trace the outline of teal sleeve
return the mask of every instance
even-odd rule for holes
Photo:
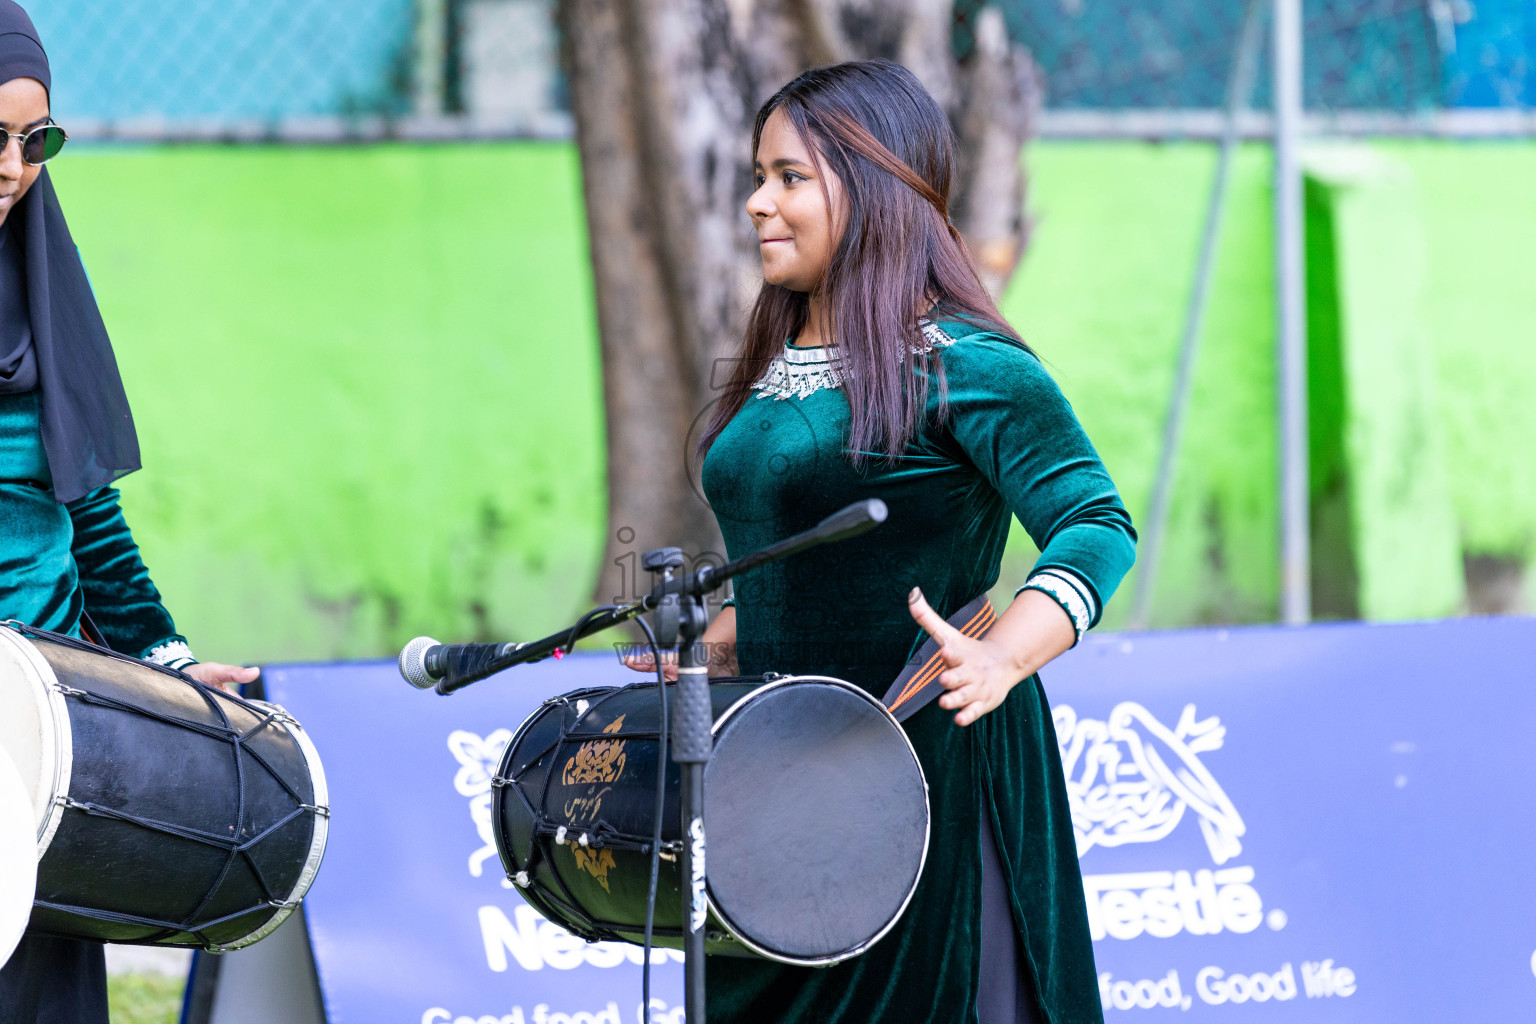
[[[151,579],[123,515],[117,489],[107,485],[67,505],[74,529],[72,553],[77,566],[86,612],[114,651],[142,658],[169,644],[185,644]]]
[[[1099,620],[1104,606],[1134,562],[1136,534],[1127,511],[1109,475],[1062,392],[1035,356],[1012,341],[994,334],[973,334],[944,349],[948,412],[947,429],[957,445],[999,493],[1041,552],[1034,570],[1060,568],[1076,575],[1093,590],[1096,604],[1091,625]]]

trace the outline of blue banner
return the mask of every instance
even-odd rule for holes
[[[1173,1015],[1193,1021],[1420,1022],[1536,1020],[1536,874],[1531,869],[1532,741],[1536,731],[1536,625],[1532,620],[1492,619],[1391,626],[1350,625],[1128,635],[1090,639],[1045,672],[1068,784],[1107,1020]]]
[[[610,656],[579,655],[518,668],[444,698],[404,683],[393,663],[279,667],[263,671],[268,699],[285,706],[305,727],[320,751],[330,788],[331,828],[324,865],[304,904],[328,1019],[333,1024],[634,1024],[641,1019],[641,950],[623,943],[588,944],[540,917],[506,880],[495,849],[491,823],[491,781],[510,735],[548,697],[580,687],[627,684],[640,679]],[[680,953],[653,952],[651,1020],[661,1024],[683,1024]]]
[[[1536,1019],[1536,882],[1530,869],[1531,747],[1536,728],[1536,620],[1505,619],[1394,626],[1354,625],[1091,637],[1045,671],[1069,788],[1106,1017],[1175,1014],[1180,1020],[1425,1022]],[[490,831],[490,780],[509,735],[544,698],[579,687],[634,682],[612,657],[592,655],[528,665],[446,698],[409,689],[389,663],[268,668],[266,692],[303,722],[325,760],[333,810],[330,848],[306,906],[328,1017],[338,1024],[681,1024],[681,977],[676,954],[658,952],[650,1017],[641,1014],[638,948],[581,942],[537,915],[503,879]]]

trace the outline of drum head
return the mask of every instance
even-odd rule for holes
[[[797,963],[830,963],[861,952],[893,926],[912,895],[925,860],[929,824],[926,786],[920,765],[902,728],[874,698],[845,681],[798,677],[771,683],[743,699],[717,723],[714,752],[706,772],[705,793],[709,894],[717,913],[737,935],[764,956]]]
[[[53,689],[54,673],[32,644],[10,628],[0,627],[0,750],[6,752],[34,811],[34,840],[40,856],[51,834],[47,826],[53,823],[54,797],[67,792],[72,758],[68,719],[62,696]]]
[[[32,802],[9,757],[0,750],[0,966],[8,960],[28,924],[34,896],[38,855]]]

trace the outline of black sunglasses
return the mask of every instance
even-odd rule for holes
[[[25,163],[36,166],[44,164],[59,153],[68,137],[64,129],[50,120],[49,123],[34,127],[23,133],[9,133],[0,128],[0,157],[2,157],[12,138],[20,140],[22,158]]]

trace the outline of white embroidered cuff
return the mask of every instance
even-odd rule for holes
[[[1072,619],[1078,639],[1088,630],[1096,615],[1096,603],[1091,591],[1079,577],[1067,571],[1053,568],[1033,573],[1019,590],[1032,589],[1042,591],[1055,599]]]
[[[147,661],[177,670],[181,670],[197,661],[187,644],[181,641],[171,641],[151,649],[146,657]]]

